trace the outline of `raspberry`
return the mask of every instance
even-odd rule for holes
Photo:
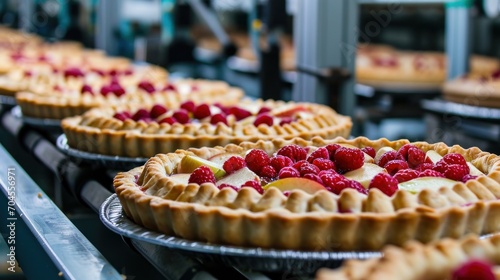
[[[289,191],[283,191],[283,195],[286,197],[290,197],[289,196],[291,192]]]
[[[188,112],[193,112],[195,108],[195,106],[194,102],[189,100],[190,101],[186,101],[181,104],[180,108],[181,108],[187,111]]]
[[[278,155],[282,155],[288,157],[294,161],[295,162],[297,162],[301,160],[305,160],[307,156],[307,151],[303,148],[297,145],[288,145],[279,149],[277,153]]]
[[[210,107],[206,104],[199,104],[194,110],[193,114],[194,118],[198,119],[202,119],[207,117],[211,115]]]
[[[317,182],[323,185],[323,182],[319,176],[315,174],[309,173],[310,174],[306,174],[302,177],[305,178],[306,178]]]
[[[375,149],[372,147],[365,147],[361,149],[363,152],[367,154],[373,158],[375,157],[376,153]]]
[[[292,167],[288,166],[290,167],[285,167],[280,170],[279,173],[278,178],[280,179],[294,177],[300,177],[300,172],[296,169]]]
[[[122,121],[124,121],[129,118],[124,114],[122,113],[115,113],[113,116],[113,117]]]
[[[331,169],[327,170],[322,170],[317,174],[321,177],[320,178],[324,175],[334,174],[338,174],[335,170]]]
[[[302,160],[300,161],[299,161],[293,164],[292,167],[298,170],[300,170],[300,168],[303,164],[307,164],[308,162],[306,160]]]
[[[402,160],[399,160],[395,159],[397,160],[392,160],[387,163],[384,167],[390,175],[393,175],[400,170],[409,168],[408,164],[406,161]]]
[[[267,114],[262,114],[258,116],[257,117],[253,124],[256,126],[258,126],[262,124],[264,124],[268,126],[272,126],[274,121],[272,116],[271,116]]]
[[[321,170],[330,170],[335,168],[335,165],[331,160],[322,158],[316,158],[312,163],[316,166]]]
[[[465,158],[460,154],[456,153],[451,153],[443,156],[443,158],[441,160],[449,164],[454,164],[467,165]]]
[[[348,187],[356,190],[360,193],[367,195],[368,194],[368,190],[363,187],[358,181],[352,180],[347,180],[348,182]]]
[[[347,179],[343,176],[339,174],[329,173],[322,173],[320,177],[325,187],[329,188],[332,192],[336,194],[340,194],[341,191],[349,186],[350,184]]]
[[[230,188],[236,191],[238,191],[238,188],[235,186],[230,184],[224,183],[220,185],[217,187],[221,190],[225,188]]]
[[[247,165],[248,168],[258,174],[261,169],[265,166],[269,165],[270,161],[269,157],[265,151],[257,149],[252,149],[245,157],[245,161]]]
[[[442,173],[432,169],[427,169],[423,171],[419,174],[419,177],[445,177]]]
[[[237,156],[233,156],[224,162],[223,167],[227,174],[235,173],[234,172],[246,166],[246,163],[244,158]]]
[[[287,167],[293,165],[293,161],[289,158],[284,156],[278,155],[276,155],[270,159],[270,165],[278,172],[285,167]]]
[[[268,165],[267,165],[263,167],[262,167],[258,173],[261,177],[273,178],[277,176],[277,172],[272,166]]]
[[[434,165],[433,170],[438,171],[436,172],[444,173],[447,168],[448,164],[442,159],[440,160]]]
[[[289,124],[294,120],[290,117],[282,117],[280,121],[279,125],[282,126],[286,124]]]
[[[236,118],[238,121],[246,118],[251,116],[252,115],[251,112],[248,111],[237,107],[231,107],[229,110],[229,114],[233,114]]]
[[[363,166],[364,162],[364,156],[363,152],[359,149],[348,148],[344,147],[340,147],[335,151],[334,160],[335,165],[338,170],[342,170],[345,172],[357,169]]]
[[[397,154],[402,156],[404,160],[408,160],[408,151],[410,147],[416,147],[411,144],[405,144],[397,150]]]
[[[167,123],[171,125],[177,122],[177,120],[175,118],[171,117],[168,117],[164,118],[158,121],[158,123]]]
[[[226,115],[230,114],[229,113],[229,109],[223,105],[219,103],[214,103],[213,105],[221,110],[221,112],[222,112]]]
[[[469,174],[467,174],[460,180],[465,183],[469,180],[477,179],[478,176]]]
[[[153,106],[150,112],[150,116],[155,119],[166,113],[168,111],[164,106],[157,104]]]
[[[177,91],[176,87],[172,84],[168,84],[161,90],[164,91]]]
[[[210,168],[206,166],[200,166],[193,171],[188,180],[188,183],[195,183],[200,185],[207,182],[215,184],[216,180],[214,174]]]
[[[415,170],[409,169],[401,169],[396,172],[393,177],[400,183],[408,181],[413,179],[419,177],[420,172]]]
[[[307,174],[319,174],[320,170],[318,167],[312,164],[308,163],[305,163],[301,165],[299,169],[298,169],[302,177],[303,177]]]
[[[341,147],[339,144],[330,144],[324,147],[328,150],[329,154],[330,160],[334,161],[334,155],[337,149]]]
[[[473,279],[490,280],[495,280],[496,278],[493,272],[491,264],[483,260],[469,260],[456,269],[452,273],[451,280],[469,280]]]
[[[142,81],[138,84],[138,88],[142,89],[147,92],[150,93],[152,93],[156,91],[156,90],[154,86],[151,82],[147,81]]]
[[[84,75],[83,70],[82,72],[79,68],[73,67],[71,68],[67,68],[64,72],[64,76],[67,77],[83,77]]]
[[[264,193],[264,189],[262,187],[260,183],[254,180],[252,180],[244,183],[241,187],[250,187],[256,189],[258,193],[262,194]]]
[[[398,189],[398,180],[386,173],[380,173],[376,175],[375,175],[371,181],[369,185],[369,189],[374,188],[376,188],[380,190],[385,194],[389,196],[392,196]]]
[[[109,85],[105,85],[101,87],[100,92],[101,95],[106,96],[110,93],[112,92],[111,89]]]
[[[220,122],[226,125],[228,125],[226,117],[223,114],[219,113],[214,115],[213,115],[210,120],[210,123],[214,125],[215,125]]]
[[[93,91],[91,86],[86,84],[84,85],[83,85],[81,89],[81,93],[89,93],[93,95]]]
[[[132,118],[134,121],[138,121],[143,119],[151,117],[148,111],[144,109],[139,109],[132,117]]]
[[[257,114],[258,115],[265,113],[267,113],[271,111],[271,109],[267,107],[261,107]]]
[[[402,158],[398,158],[397,152],[395,151],[389,151],[387,152],[386,152],[379,158],[378,162],[376,162],[380,167],[384,167],[386,163],[392,160],[399,159],[404,159]]]
[[[185,109],[179,109],[173,113],[173,116],[179,123],[184,124],[189,123],[190,119],[188,113]]]
[[[112,92],[115,96],[119,97],[125,94],[125,90],[122,86],[117,83],[112,83],[109,87],[110,92]]]
[[[329,154],[328,150],[324,147],[320,147],[309,155],[306,160],[310,163],[314,163],[312,162],[316,159],[329,159]]]
[[[434,164],[432,163],[425,162],[423,163],[422,163],[416,167],[415,166],[415,170],[419,171],[420,172],[421,172],[428,169],[432,169],[434,168]]]
[[[444,173],[443,173],[445,177],[452,180],[461,181],[464,176],[468,174],[469,174],[470,170],[468,166],[467,165],[453,164],[449,164],[446,169]]]
[[[425,152],[416,147],[413,146],[408,149],[408,164],[412,167],[413,167],[417,166],[425,161],[425,156],[426,156]]]

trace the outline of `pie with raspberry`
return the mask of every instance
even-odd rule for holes
[[[114,187],[126,215],[137,223],[149,229],[184,238],[218,244],[283,249],[340,251],[351,250],[379,250],[386,244],[402,245],[411,239],[426,243],[447,237],[458,238],[470,233],[483,234],[500,231],[500,157],[475,148],[465,149],[459,146],[447,146],[443,143],[409,142],[405,140],[391,141],[384,139],[372,140],[362,137],[349,140],[340,137],[332,140],[314,138],[310,141],[301,139],[249,142],[223,147],[178,150],[174,153],[159,154],[149,159],[145,165],[117,175],[114,180]]]
[[[500,108],[500,67],[497,70],[487,74],[469,74],[454,80],[447,82],[443,87],[443,98],[449,101],[473,106],[492,107]]]
[[[327,269],[320,269],[316,275],[316,280],[373,280],[377,279],[392,280],[417,280],[421,279],[436,280],[448,279],[453,280],[469,280],[474,279],[491,280],[500,279],[500,234],[486,239],[479,239],[473,235],[460,240],[447,239],[425,245],[418,242],[410,242],[402,248],[391,246],[383,250],[383,257],[364,261],[354,260],[347,261],[342,267],[335,270]]]
[[[315,136],[330,137],[341,136],[348,137],[351,131],[352,123],[350,118],[338,114],[328,106],[309,103],[299,103],[276,101],[247,101],[232,100],[227,97],[214,104],[215,99],[209,100],[198,97],[196,105],[193,101],[185,101],[179,106],[167,106],[163,103],[147,105],[143,104],[126,105],[113,108],[96,108],[83,115],[65,119],[61,123],[70,147],[94,153],[132,157],[151,157],[158,153],[165,153],[192,147],[221,146],[231,143],[237,144],[246,141],[270,140],[275,138],[290,139],[296,137],[309,139]]]

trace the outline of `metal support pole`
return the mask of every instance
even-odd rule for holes
[[[107,0],[105,1],[99,1],[98,3],[96,21],[96,40],[95,44],[97,49],[103,50],[109,55],[116,55],[118,52],[117,44],[116,41],[114,31],[118,26],[120,18],[120,5],[121,1],[117,0]]]
[[[30,0],[20,0],[22,1],[18,1],[19,21],[19,26],[22,31],[26,32],[30,32],[32,29],[33,20],[34,12],[34,1]]]
[[[471,43],[470,38],[471,28],[470,24],[471,20],[471,7],[472,1],[457,1],[446,4],[446,43],[445,47],[447,56],[447,65],[448,69],[447,76],[448,80],[456,78],[468,72],[469,68],[469,63],[470,47]]]

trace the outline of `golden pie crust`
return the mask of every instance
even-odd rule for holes
[[[193,147],[216,146],[222,146],[231,143],[237,144],[246,141],[270,140],[276,138],[289,139],[297,137],[308,139],[319,136],[332,138],[338,136],[348,137],[353,123],[349,117],[340,115],[328,106],[310,103],[299,103],[276,101],[249,101],[236,103],[233,99],[232,104],[242,108],[254,107],[258,109],[264,106],[276,110],[298,106],[305,108],[312,113],[307,117],[298,119],[289,124],[282,125],[276,124],[269,126],[265,125],[253,126],[253,117],[239,121],[229,122],[228,125],[221,123],[214,125],[207,123],[170,124],[147,123],[140,121],[127,120],[123,121],[113,118],[114,113],[125,109],[131,113],[142,107],[130,105],[116,109],[110,108],[100,108],[93,110],[82,116],[64,119],[61,124],[70,147],[94,153],[135,157],[149,157],[159,153],[173,152],[177,149],[185,149]]]
[[[443,99],[454,102],[473,106],[490,107],[500,108],[500,78],[493,79],[490,75],[469,74],[469,75],[447,82],[443,87]],[[500,69],[496,71],[500,71]]]
[[[322,146],[332,143],[345,143],[360,147],[370,146],[377,150],[383,147],[391,147],[396,149],[410,142],[406,140],[390,141],[386,139],[371,140],[361,137],[350,140],[340,138],[325,140],[317,137],[308,142],[302,139],[265,141],[222,147],[181,150],[172,153],[155,155],[143,166],[118,174],[114,180],[114,187],[126,215],[135,222],[149,229],[191,240],[195,240],[218,244],[282,249],[344,251],[349,250],[379,250],[386,244],[402,245],[411,239],[426,243],[447,237],[458,238],[470,233],[482,234],[500,231],[500,157],[475,148],[465,149],[459,146],[448,146],[442,143],[431,144],[424,142],[412,143],[424,151],[435,150],[440,154],[459,153],[486,175],[464,183],[458,182],[452,188],[444,187],[435,190],[425,189],[415,194],[400,189],[390,198],[377,189],[371,189],[368,196],[347,188],[339,196],[327,191],[320,191],[312,195],[296,189],[287,197],[278,189],[270,188],[262,195],[251,188],[243,188],[238,192],[228,188],[219,190],[213,183],[181,185],[168,177],[174,173],[180,160],[186,155],[192,154],[207,159],[214,155],[225,152],[243,154],[250,149],[258,148],[272,154],[285,145],[296,144],[302,146]]]
[[[472,259],[480,259],[494,264],[493,271],[495,275],[496,279],[500,279],[500,234],[490,238],[480,239],[475,236],[469,236],[460,240],[446,239],[426,245],[421,243],[412,241],[407,244],[402,248],[389,246],[383,250],[383,257],[363,261],[355,260],[349,260],[340,268],[335,270],[327,269],[322,269],[317,272],[316,277],[317,280],[416,280],[424,279],[429,280],[436,280],[451,279],[449,277],[455,269],[465,262]]]

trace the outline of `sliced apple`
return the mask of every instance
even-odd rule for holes
[[[440,154],[433,150],[430,150],[426,152],[426,159],[429,159],[435,164],[440,160],[443,158]],[[468,165],[470,170],[469,174],[477,176],[486,175],[482,172],[471,163],[469,162],[467,162],[467,166]]]
[[[226,161],[233,156],[237,156],[242,157],[240,154],[232,153],[221,153],[208,158],[209,161],[221,166],[223,166],[224,162]]]
[[[177,184],[181,184],[186,185],[189,183],[189,178],[191,174],[187,173],[177,173],[179,174],[174,174],[169,177],[169,179]]]
[[[433,189],[437,190],[441,187],[447,187],[451,188],[451,187],[460,182],[449,179],[438,177],[420,177],[398,184],[398,189],[406,190],[412,193],[417,193],[425,189]]]
[[[178,173],[191,173],[197,168],[204,165],[210,168],[213,172],[216,178],[219,179],[223,177],[226,173],[223,168],[221,164],[217,164],[208,160],[195,156],[189,155],[185,155],[181,160],[179,164],[177,169]]]
[[[260,182],[260,177],[252,171],[246,167],[245,167],[238,170],[233,173],[226,176],[217,181],[216,184],[218,186],[225,183],[225,184],[229,184],[239,188],[242,185],[248,181],[256,181]]]
[[[368,154],[364,152],[363,151],[364,155],[364,162],[367,163],[374,163],[374,158],[372,157]],[[356,149],[360,149],[360,148],[350,144],[343,143],[338,145],[348,148]]]
[[[283,178],[285,179],[280,179],[267,184],[262,188],[265,190],[270,189],[268,188],[274,187],[282,191],[289,191],[299,189],[306,192],[306,193],[313,194],[318,191],[327,189],[323,185],[315,181],[309,179],[303,178]]]
[[[374,161],[374,162],[378,163],[377,162],[380,160],[381,156],[387,152],[391,151],[395,151],[396,150],[391,147],[384,147],[380,148],[377,152],[375,156]]]
[[[345,177],[351,180],[353,180],[357,181],[362,184],[364,188],[368,189],[369,186],[371,181],[377,174],[382,173],[387,173],[386,169],[372,163],[365,163],[362,167],[348,172],[344,174]]]

